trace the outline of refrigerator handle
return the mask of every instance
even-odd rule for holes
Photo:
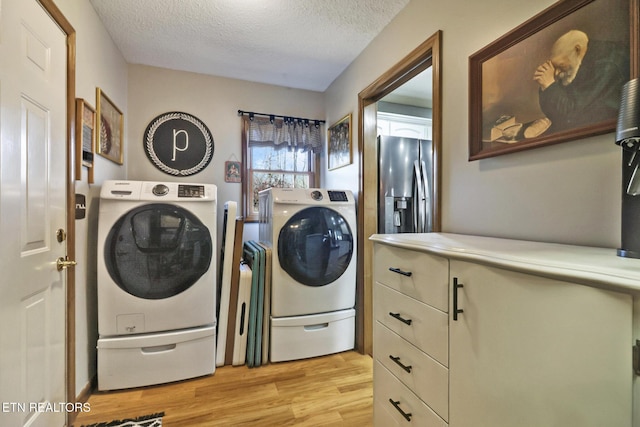
[[[414,192],[413,208],[414,218],[414,232],[420,233],[424,232],[424,187],[420,170],[420,164],[418,160],[414,160],[414,179],[415,183]]]
[[[423,227],[422,225],[423,231],[421,232],[430,232],[430,224],[431,220],[430,215],[431,210],[430,207],[430,200],[429,183],[427,174],[426,165],[423,160],[421,169],[422,177],[423,192],[424,196],[421,204],[423,207]]]

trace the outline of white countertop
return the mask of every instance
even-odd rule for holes
[[[478,263],[521,272],[613,290],[640,295],[640,260],[616,256],[616,249],[567,245],[444,233],[434,233],[416,234],[373,234],[369,240],[394,246],[426,252],[449,258]]]

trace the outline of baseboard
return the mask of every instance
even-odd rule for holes
[[[94,390],[96,389],[97,385],[97,377],[95,374],[91,379],[80,392],[77,396],[76,398],[76,402],[85,403],[87,402],[93,391]]]
[[[92,378],[85,386],[76,397],[75,402],[84,404],[88,401],[92,393],[97,387],[97,375],[94,375]],[[73,426],[76,418],[78,414],[77,412],[70,412],[67,416],[67,426]]]

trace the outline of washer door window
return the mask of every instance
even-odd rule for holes
[[[351,230],[345,218],[336,211],[322,207],[313,207],[302,210],[291,217],[280,231],[278,241],[278,254],[280,265],[293,279],[304,285],[317,287],[326,285],[338,279],[348,267],[353,254],[354,244],[354,238]]]
[[[202,224],[200,220],[188,211],[178,206],[163,204],[150,204],[133,209],[120,218],[113,226],[105,243],[105,262],[110,275],[120,288],[132,295],[146,299],[161,299],[171,297],[184,291],[193,285],[209,268],[212,257],[212,241],[208,228]]]

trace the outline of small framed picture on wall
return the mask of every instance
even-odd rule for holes
[[[76,157],[78,160],[76,163],[76,180],[81,180],[83,166],[88,169],[88,183],[93,183],[93,175],[94,157],[96,133],[96,112],[83,98],[76,98]]]
[[[331,126],[328,130],[328,169],[331,170],[339,168],[348,165],[352,163],[351,138],[351,114],[348,114]]]
[[[96,108],[98,124],[97,143],[97,152],[102,156],[118,164],[123,165],[123,152],[124,148],[123,133],[123,114],[111,100],[103,93],[99,87],[96,90],[97,107]]]
[[[242,164],[238,161],[225,161],[225,182],[234,183],[241,183],[241,168]]]

